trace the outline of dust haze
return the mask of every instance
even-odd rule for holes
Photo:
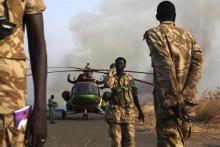
[[[149,51],[147,46],[143,39],[143,35],[146,30],[152,27],[159,25],[155,17],[156,13],[156,8],[160,0],[144,0],[140,1],[132,0],[102,0],[100,5],[99,12],[89,13],[81,13],[71,19],[70,30],[72,31],[74,44],[72,52],[66,54],[65,58],[63,60],[62,64],[68,66],[76,66],[83,67],[89,61],[92,67],[97,68],[108,68],[110,64],[114,61],[116,57],[121,56],[125,57],[127,60],[127,69],[143,71],[152,71],[150,63]],[[199,91],[200,95],[205,89],[211,89],[220,85],[220,78],[217,76],[220,75],[220,71],[218,67],[220,64],[220,49],[219,51],[220,44],[218,40],[220,39],[220,28],[219,30],[220,21],[219,17],[220,11],[219,7],[220,1],[218,0],[176,0],[171,2],[175,3],[177,16],[176,21],[176,25],[184,28],[192,33],[199,43],[205,54],[205,68],[203,72],[202,79],[199,85]],[[48,85],[48,91],[61,92],[65,89],[70,89],[71,85],[66,84],[66,76],[62,77],[56,78]],[[144,102],[147,98],[151,99],[151,94],[152,88],[146,85],[138,84],[140,88],[141,97],[145,99]],[[133,75],[137,78],[142,79],[146,79],[151,82],[153,78],[150,76]]]

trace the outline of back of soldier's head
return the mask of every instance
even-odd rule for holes
[[[157,14],[156,16],[159,21],[175,21],[176,14],[175,9],[175,8],[174,4],[169,1],[163,1],[160,3],[159,4],[157,8]]]

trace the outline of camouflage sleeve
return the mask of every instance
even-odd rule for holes
[[[132,94],[135,98],[135,95],[137,98],[138,94],[138,89],[135,84],[135,81],[133,77],[129,75],[129,84],[132,89]]]
[[[174,78],[174,75],[173,75],[175,68],[174,70],[173,63],[172,58],[171,58],[165,45],[160,41],[159,37],[152,32],[146,32],[145,37],[146,37],[146,41],[148,45],[150,50],[150,54],[152,62],[152,66],[154,70],[154,73],[156,77],[156,81],[155,86],[160,87],[160,91],[163,93],[166,93],[166,91],[175,90],[175,87],[173,81],[176,81],[172,78]]]
[[[44,2],[44,0],[27,0],[26,3],[25,10],[25,14],[31,14],[42,13],[45,9],[46,8]]]
[[[201,74],[203,66],[203,53],[200,47],[196,41],[197,40],[193,39],[192,44],[192,54],[190,66],[187,76],[187,77],[183,92],[186,97],[196,97],[194,96],[196,93],[196,87],[200,78],[201,78]]]
[[[114,84],[115,78],[113,74],[108,73],[104,80],[104,86],[109,88],[113,88],[114,86]]]
[[[0,0],[0,17],[4,16],[4,9],[3,4],[3,0]]]
[[[171,57],[168,51],[168,49],[163,43],[157,35],[157,34],[151,31],[147,31],[145,34],[145,38],[150,50],[150,54],[152,62],[152,66],[154,70],[154,83],[155,87],[160,91],[161,98],[164,100],[162,102],[165,107],[175,106],[178,102],[182,101],[182,98],[178,96],[178,85],[176,77],[175,65],[174,65]]]

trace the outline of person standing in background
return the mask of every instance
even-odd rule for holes
[[[58,106],[56,101],[54,99],[54,95],[51,95],[51,96],[48,101],[49,113],[50,124],[54,124],[55,122],[55,108]]]
[[[106,120],[109,125],[109,137],[110,135],[112,141],[111,146],[114,147],[134,147],[135,145],[135,127],[134,129],[136,117],[135,112],[136,108],[137,108],[139,116],[138,115],[139,120],[143,120],[144,122],[144,115],[141,109],[138,98],[138,92],[134,80],[132,76],[127,74],[123,71],[126,66],[126,59],[122,57],[118,57],[115,61],[115,65],[114,65],[110,66],[110,70],[105,78],[105,86],[111,89],[112,93],[109,99],[109,106],[106,112],[105,120],[106,118]],[[114,67],[115,66],[116,68],[116,73],[111,71]]]

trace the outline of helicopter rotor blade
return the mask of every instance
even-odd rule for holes
[[[107,74],[107,72],[99,71],[93,71],[96,73]]]
[[[57,73],[62,72],[60,73],[65,72],[82,72],[82,70],[78,69],[80,70],[64,70],[50,71],[46,72],[49,73]]]
[[[134,78],[135,81],[146,84],[153,86],[154,86],[154,84],[149,82],[137,79]]]
[[[51,69],[66,69],[64,68],[68,69],[72,69],[85,70],[83,68],[75,67],[63,67],[59,66],[61,67],[56,66],[58,67],[54,66],[50,66],[46,68]],[[29,67],[25,69],[30,70],[31,70],[31,67]]]
[[[96,71],[108,71],[108,69],[100,69],[92,68],[89,70]]]
[[[47,68],[50,69],[66,69],[64,68],[73,69],[71,70],[62,70],[52,71],[48,71],[48,73],[55,73],[70,72],[81,72],[81,71],[85,72],[85,71],[98,73],[107,74],[108,70],[109,69],[87,69],[76,67],[54,67],[51,66]],[[126,70],[123,72],[135,73],[144,74],[148,75],[150,74],[154,74],[152,73],[144,72],[140,71]],[[26,76],[30,76],[33,74],[29,74]],[[29,67],[28,69],[30,69]]]
[[[145,74],[149,75],[150,74],[154,74],[149,72],[136,71],[129,70],[125,70],[124,72],[135,73]]]
[[[50,66],[47,68],[56,69],[60,69],[58,68],[62,69],[66,68],[70,69],[68,68],[73,69],[85,70],[83,68],[75,67],[70,67],[66,66],[68,67],[63,67],[59,66],[61,67],[57,66],[58,67],[54,66]]]
[[[53,73],[58,73],[71,72],[82,72],[84,70],[79,69],[81,70],[61,70],[53,71],[49,71],[47,72],[48,74]],[[32,74],[28,74],[25,76],[32,76]]]
[[[79,70],[64,70],[50,71],[46,72],[49,74],[53,73],[57,73],[72,72],[81,72],[86,70],[77,69]],[[149,82],[137,79],[134,78],[135,81],[146,84],[153,86],[154,86],[154,84]],[[96,70],[97,71],[92,71],[94,72],[103,74],[107,74],[107,72],[100,71]],[[25,76],[32,76],[32,74],[28,74]]]
[[[146,72],[139,71],[129,70],[124,70],[124,72],[133,73],[145,74],[150,75],[148,74],[152,74],[154,73]],[[91,69],[91,71],[95,71],[93,72],[100,71],[106,71],[106,72],[110,69]]]
[[[124,70],[124,72],[132,73],[136,73],[150,75],[154,73],[146,72],[138,71],[128,70]],[[92,72],[104,71],[106,72],[109,70],[105,69],[91,69]]]
[[[62,70],[50,71],[46,72],[50,74],[51,73],[58,73],[71,72],[83,72],[87,70],[84,69],[79,69],[75,70]],[[98,71],[88,70],[90,72],[94,72],[98,73],[107,74],[107,72]],[[28,74],[25,76],[32,76],[32,74]],[[56,68],[57,68],[57,67],[56,66]]]
[[[148,74],[146,75],[150,74],[154,74],[153,73],[147,72],[138,71],[130,70],[124,70],[124,72],[135,73],[144,74]],[[102,71],[106,71],[106,72],[110,69],[100,69],[92,68],[88,70],[92,72]],[[74,67],[47,67],[50,68],[70,68],[77,69],[86,70],[84,68]]]

